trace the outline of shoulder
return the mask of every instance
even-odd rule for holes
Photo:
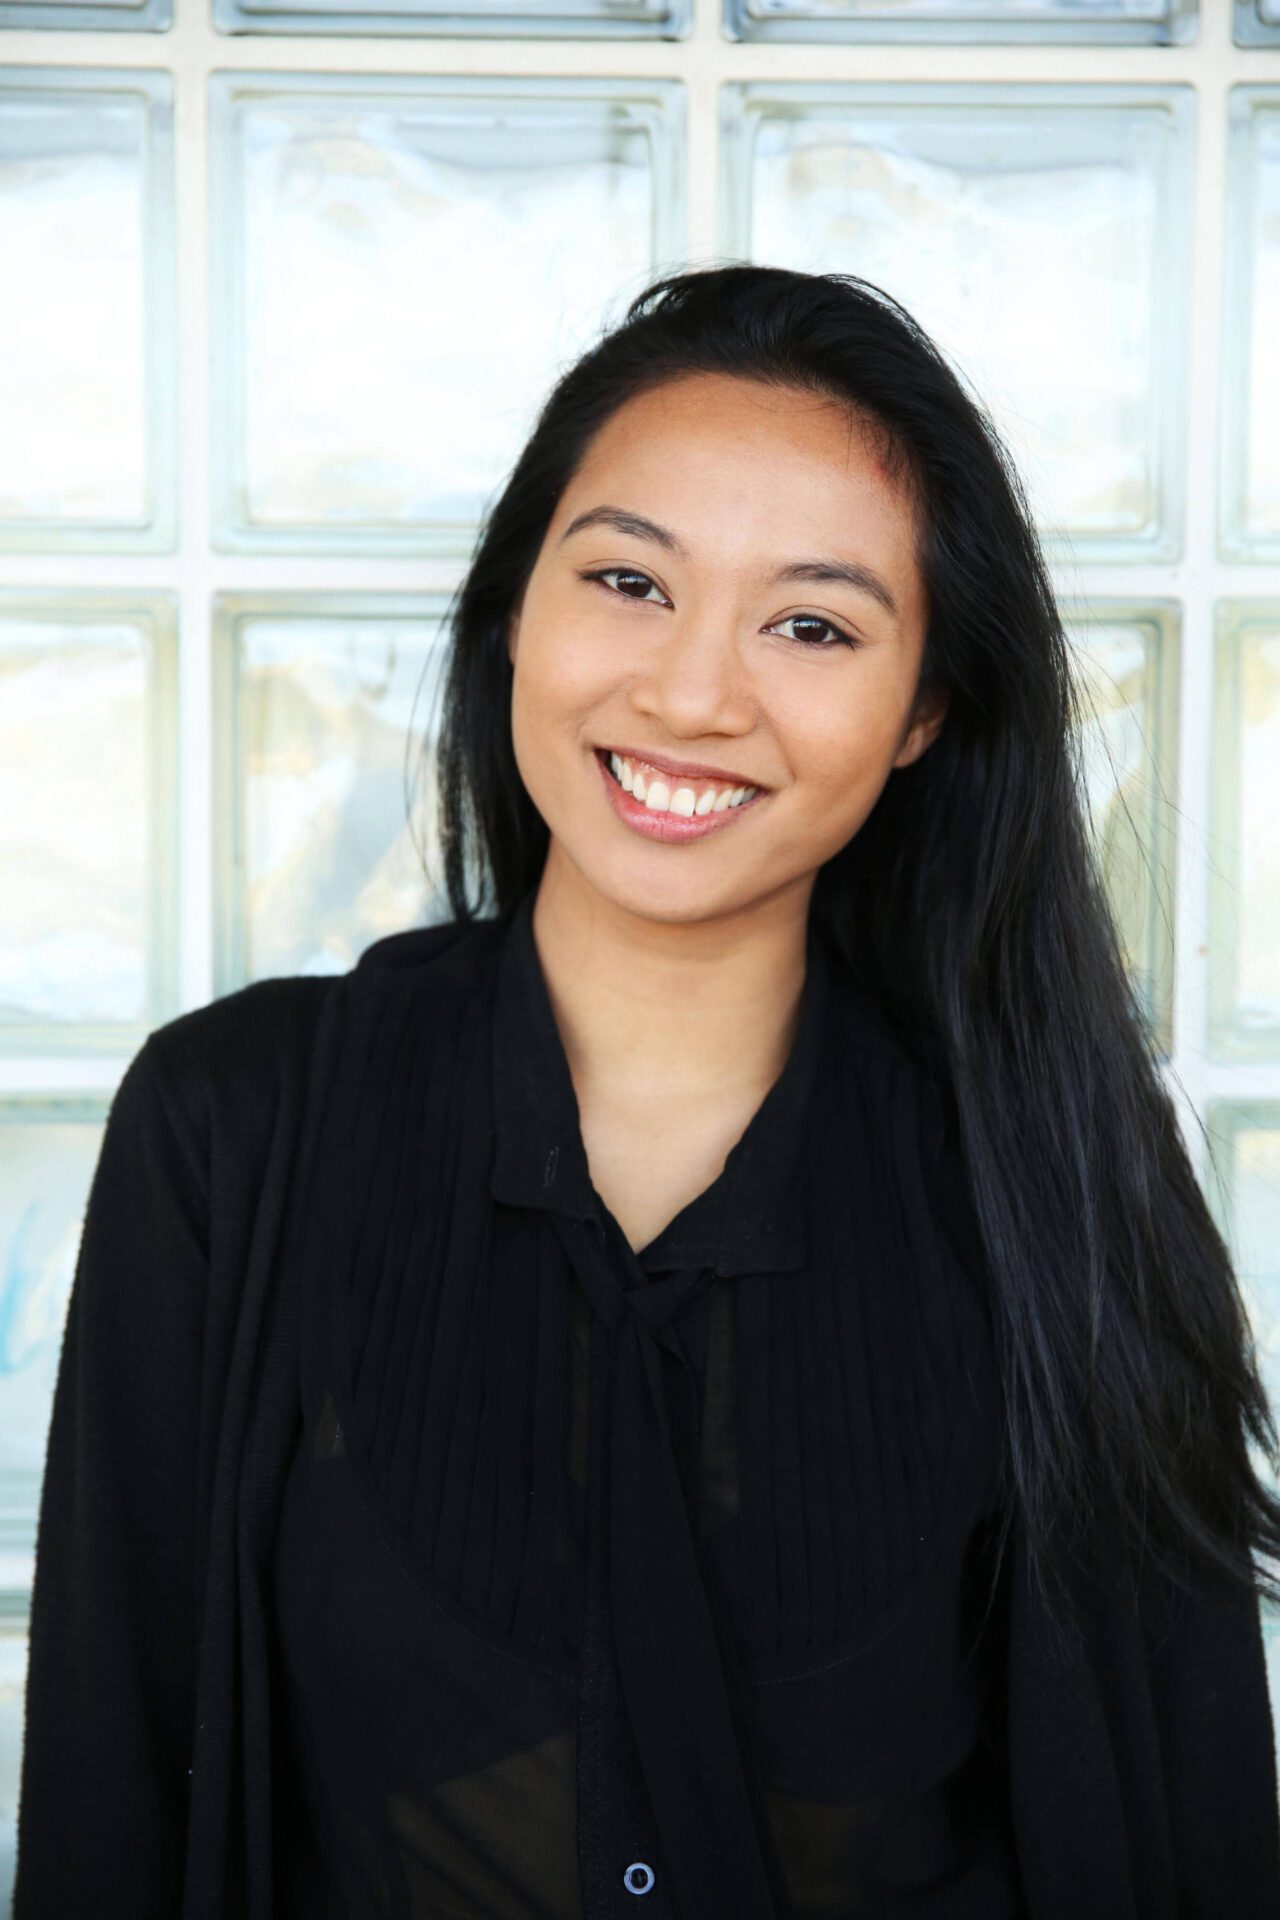
[[[507,919],[448,920],[428,927],[408,929],[381,938],[364,951],[351,974],[352,988],[358,996],[408,988],[428,1001],[433,996],[466,992],[484,984],[491,974],[508,920]]]
[[[302,1092],[326,1032],[346,1026],[359,1006],[409,989],[424,1008],[449,1005],[457,993],[482,985],[496,955],[502,923],[453,921],[400,931],[372,942],[347,972],[328,975],[282,975],[253,982],[179,1015],[153,1029],[125,1077],[155,1085],[177,1121],[184,1115],[190,1129],[207,1134],[212,1111],[251,1124]]]
[[[301,1069],[319,1023],[325,1003],[339,989],[343,976],[297,976],[280,976],[249,984],[174,1017],[152,1030],[139,1054],[161,1083],[180,1093],[232,1079],[243,1081],[246,1074],[257,1079],[287,1078]]]

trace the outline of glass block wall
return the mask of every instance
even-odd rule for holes
[[[1089,699],[1085,762],[1098,856],[1196,1166],[1237,1257],[1270,1383],[1280,1392],[1280,360],[1280,5],[1266,0],[681,0],[0,0],[0,927],[0,1882],[10,1878],[34,1527],[51,1396],[88,1187],[112,1087],[151,1027],[254,978],[345,970],[379,935],[444,916],[417,858],[433,831],[429,782],[411,777],[434,703],[444,612],[483,513],[556,373],[655,272],[734,257],[868,275],[913,309],[991,410],[1025,474]],[[1276,1701],[1280,1703],[1280,1621],[1267,1616]]]

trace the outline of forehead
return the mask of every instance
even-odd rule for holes
[[[693,560],[727,556],[782,558],[823,545],[866,558],[873,547],[879,561],[904,575],[916,571],[918,517],[908,489],[890,467],[880,429],[848,404],[796,387],[779,387],[726,374],[682,375],[625,401],[600,427],[559,501],[549,533],[552,545],[579,512],[605,499],[662,522],[685,535]]]
[[[644,457],[646,444],[659,441],[706,448],[709,457],[729,455],[737,446],[769,446],[776,455],[858,474],[870,473],[892,484],[880,434],[870,419],[846,403],[808,390],[718,373],[682,374],[625,400],[601,426],[588,448],[579,471],[587,472],[594,463]]]

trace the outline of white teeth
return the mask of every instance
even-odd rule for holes
[[[651,811],[666,811],[685,817],[723,811],[727,808],[739,806],[759,790],[752,786],[720,789],[709,787],[699,795],[694,787],[686,784],[673,787],[666,781],[651,774],[648,780],[640,768],[633,769],[629,761],[610,749],[607,762],[618,783]]]

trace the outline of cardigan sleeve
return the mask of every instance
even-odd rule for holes
[[[195,1509],[203,1309],[207,1290],[208,1221],[206,1163],[192,1118],[170,1084],[153,1034],[126,1069],[113,1098],[91,1186],[64,1329],[41,1489],[31,1605],[13,1920],[92,1914],[100,1920],[169,1920],[180,1911],[198,1634]]]
[[[1280,1913],[1280,1822],[1275,1741],[1258,1596],[1239,1591],[1222,1595],[1199,1587],[1190,1592],[1156,1580],[1148,1604],[1149,1669],[1162,1747],[1181,1920],[1210,1920],[1227,1913],[1235,1920],[1271,1920]]]

